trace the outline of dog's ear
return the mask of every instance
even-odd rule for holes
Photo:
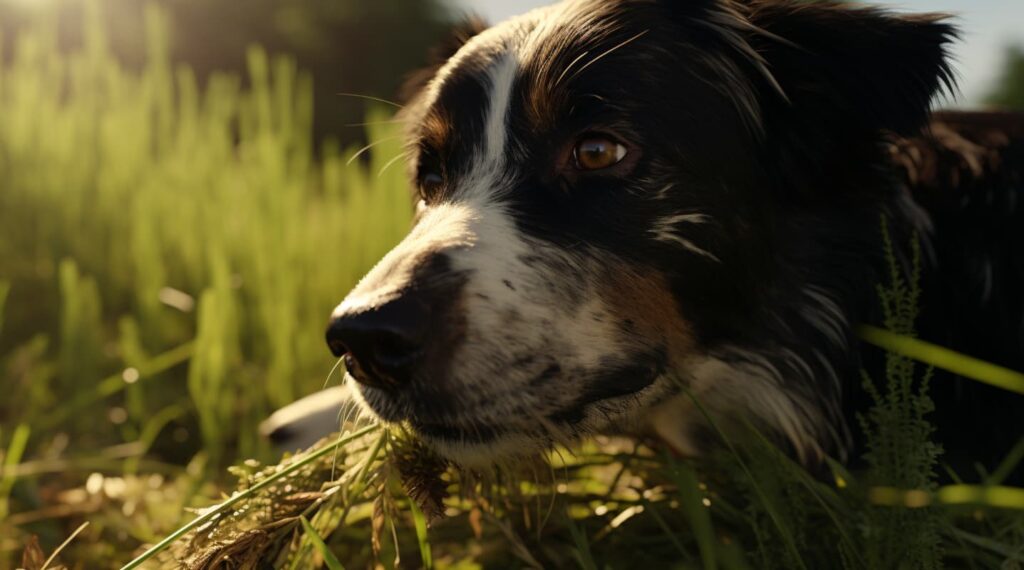
[[[754,31],[751,43],[761,55],[788,99],[793,112],[789,118],[799,117],[831,126],[894,131],[903,134],[915,131],[925,124],[931,100],[940,88],[954,89],[954,79],[947,57],[947,46],[958,35],[942,14],[896,15],[880,10],[833,2],[804,2],[797,0],[747,0],[745,7]]]
[[[403,104],[413,99],[427,84],[436,74],[439,69],[473,37],[486,30],[489,26],[483,19],[476,16],[469,16],[453,26],[444,37],[429,53],[427,66],[409,74],[399,90],[398,98]]]
[[[931,100],[942,87],[952,90],[954,82],[946,51],[957,31],[939,15],[895,15],[881,10],[833,2],[804,2],[797,0],[721,0],[722,4],[740,8],[732,13],[743,18],[740,26],[753,56],[747,58],[757,69],[754,75],[762,78],[760,120],[765,162],[783,191],[821,199],[835,192],[821,192],[822,186],[835,187],[835,179],[846,180],[845,188],[879,188],[863,165],[879,163],[887,132],[901,135],[919,132],[928,122]]]

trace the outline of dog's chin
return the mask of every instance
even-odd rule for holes
[[[588,435],[602,432],[612,424],[619,425],[619,430],[633,431],[629,426],[642,423],[638,418],[651,403],[672,390],[651,380],[644,383],[644,387],[636,392],[596,399],[571,414],[551,414],[546,426],[510,421],[497,426],[474,418],[460,418],[456,421],[442,421],[416,413],[412,406],[384,391],[372,387],[360,386],[354,392],[356,400],[369,415],[386,424],[397,425],[410,431],[439,455],[463,467],[479,468],[537,456],[551,449],[555,443],[565,443],[578,440]],[[574,415],[575,421],[557,422],[556,417]]]
[[[437,454],[462,467],[473,469],[508,463],[517,459],[537,456],[550,447],[550,443],[530,435],[506,431],[488,440],[440,438],[418,432],[419,437]]]
[[[355,398],[365,412],[382,423],[399,426],[410,431],[431,449],[446,459],[466,468],[481,468],[508,461],[514,458],[538,455],[550,446],[550,440],[535,435],[520,432],[510,426],[490,426],[477,422],[457,424],[432,421],[425,421],[406,409],[392,397],[377,389],[360,386],[352,391]],[[355,380],[347,378],[354,386]]]

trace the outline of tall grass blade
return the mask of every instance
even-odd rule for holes
[[[321,555],[327,567],[331,570],[345,570],[342,564],[324,542],[324,541],[309,521],[305,516],[300,516],[300,521],[308,538],[309,538],[317,552]]]
[[[9,513],[9,496],[17,477],[14,469],[20,462],[25,451],[31,431],[27,424],[19,424],[15,429],[4,455],[4,472],[0,482],[0,520],[5,519]]]
[[[679,463],[673,458],[669,458],[670,474],[676,485],[682,511],[690,525],[698,546],[702,563],[705,570],[713,570],[718,567],[716,552],[715,536],[714,529],[708,509],[703,504],[704,497],[701,491],[696,473],[687,465]]]
[[[111,375],[99,381],[90,390],[81,392],[72,400],[66,403],[52,413],[43,417],[36,423],[40,429],[50,429],[61,424],[76,413],[90,406],[127,388],[130,384],[125,381],[125,370]],[[136,369],[137,376],[135,381],[140,382],[144,380],[154,378],[173,367],[188,361],[194,351],[195,343],[187,342],[153,358]]]
[[[428,570],[432,569],[434,565],[431,548],[429,540],[426,517],[415,501],[410,501],[409,506],[413,519],[416,536],[422,563],[424,568]]]
[[[11,283],[7,281],[0,280],[0,336],[2,336],[3,330],[4,318],[7,299],[10,291]]]
[[[758,478],[739,450],[721,428],[716,421],[690,390],[686,389],[685,393],[690,399],[720,440],[724,442],[731,455],[736,461],[747,478],[752,490],[759,500],[764,511],[768,516],[778,535],[783,541],[786,553],[797,567],[806,569],[806,564],[794,540],[793,533],[787,526],[776,502],[777,497],[771,497],[760,483]]]
[[[589,539],[583,529],[579,527],[567,511],[565,517],[566,525],[569,531],[575,546],[573,554],[582,570],[597,570],[598,567],[594,559]]]
[[[1024,373],[1019,372],[974,358],[946,348],[914,338],[898,334],[868,325],[861,325],[858,329],[859,336],[867,342],[889,351],[971,379],[1013,392],[1024,394]]]
[[[1018,468],[1024,468],[1024,437],[1016,443],[1000,464],[989,476],[985,482],[990,485],[999,485]]]
[[[1024,489],[1012,487],[999,486],[951,485],[942,487],[936,492],[936,498],[941,503],[949,505],[981,505],[1003,509],[1024,510]]]
[[[40,570],[46,570],[57,557],[78,535],[88,527],[90,523],[87,520],[74,530],[50,555],[43,564]]]

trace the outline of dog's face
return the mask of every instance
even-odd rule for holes
[[[761,27],[770,25],[804,38],[797,10],[788,5],[642,0],[579,0],[544,8],[473,35],[440,66],[406,109],[419,203],[414,229],[359,284],[336,309],[327,340],[341,354],[366,406],[385,421],[406,424],[441,452],[460,462],[478,463],[617,426],[641,424],[654,408],[688,386],[702,393],[770,389],[764,382],[745,386],[717,378],[720,347],[740,345],[777,283],[779,232],[788,205],[838,153],[876,143],[878,129],[902,127],[880,107],[832,123],[837,137],[809,158],[801,148],[819,134],[784,131],[797,105],[836,107],[860,93],[814,93],[822,79],[805,78],[830,62],[798,63],[804,48]],[[808,158],[800,175],[780,181],[778,165]],[[785,397],[764,393],[775,413],[795,413]],[[906,22],[863,11],[867,24]],[[821,118],[805,117],[792,128],[803,129]]]

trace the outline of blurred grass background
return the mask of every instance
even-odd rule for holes
[[[357,279],[405,233],[412,213],[392,109],[336,94],[342,92],[389,96],[405,71],[418,64],[448,18],[442,5],[425,1],[246,2],[246,33],[218,26],[237,2],[58,1],[39,11],[0,2],[0,388],[0,569],[15,567],[30,536],[37,535],[48,553],[86,519],[92,523],[63,558],[87,569],[126,561],[140,543],[157,541],[225,488],[224,467],[246,459],[275,460],[255,427],[273,409],[321,387],[333,363],[321,339],[326,316]],[[1019,51],[993,102],[1024,108]],[[685,516],[705,532],[696,537],[706,551],[710,525],[696,506]],[[574,534],[579,564],[588,567],[586,534]],[[1011,537],[1024,532],[1024,522],[1007,523]],[[684,497],[692,507],[701,501],[698,494]],[[366,140],[376,145],[356,158]]]
[[[104,24],[107,4],[82,2],[80,45],[65,49],[59,36],[61,10],[44,12],[10,39],[0,67],[0,352],[4,394],[0,401],[0,443],[8,466],[21,464],[21,472],[4,471],[7,482],[34,465],[43,470],[28,480],[0,486],[0,498],[12,513],[41,507],[56,493],[95,471],[138,471],[142,456],[161,472],[176,474],[188,464],[205,466],[200,472],[213,475],[240,457],[271,457],[255,426],[273,410],[321,387],[333,363],[322,338],[325,319],[346,291],[407,231],[412,210],[400,157],[402,148],[388,110],[372,107],[366,114],[366,137],[380,144],[357,160],[350,127],[346,148],[334,137],[314,138],[315,89],[309,72],[299,70],[294,59],[251,45],[244,53],[244,74],[212,72],[201,78],[192,67],[172,60],[167,12],[149,4],[133,25],[145,30],[144,60],[133,70],[114,56]],[[16,517],[1,523],[0,544],[10,554],[24,538]],[[124,522],[125,544],[154,536]],[[62,527],[30,527],[51,538],[63,534]],[[22,455],[10,448],[20,435],[28,440]],[[361,100],[345,102],[363,114]]]

